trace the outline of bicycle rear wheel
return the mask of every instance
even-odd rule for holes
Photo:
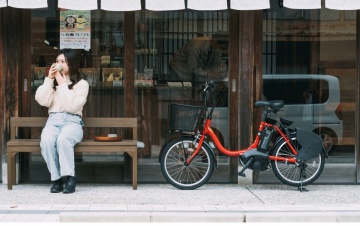
[[[321,174],[323,170],[325,163],[325,158],[323,155],[319,154],[320,155],[312,159],[306,161],[302,164],[307,164],[304,170],[301,164],[298,165],[291,163],[279,161],[271,161],[272,169],[277,178],[285,184],[292,186],[297,187],[308,185],[314,182]],[[278,157],[294,157],[294,156],[287,145],[283,137],[275,146],[272,151],[272,155]],[[292,139],[296,150],[299,150],[299,144],[294,136]]]
[[[185,165],[186,160],[196,148],[194,142],[194,138],[188,137],[181,137],[170,142],[163,150],[161,154],[161,167],[162,173],[165,179],[171,184],[175,187],[184,190],[190,190],[195,189],[201,186],[206,183],[211,176],[213,171],[214,165],[214,160],[212,150],[204,145],[201,148],[198,154],[192,161],[189,165]]]

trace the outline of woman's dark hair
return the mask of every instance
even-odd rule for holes
[[[62,54],[64,54],[64,57],[67,64],[69,68],[69,73],[70,79],[72,82],[73,83],[68,86],[69,89],[72,89],[74,85],[80,81],[82,79],[81,74],[79,70],[78,63],[78,61],[75,50],[71,49],[62,49],[57,55],[57,57]],[[58,84],[55,78],[54,81],[54,90],[56,90],[56,87]]]

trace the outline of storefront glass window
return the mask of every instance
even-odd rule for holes
[[[84,79],[88,81],[90,88],[87,102],[83,110],[83,117],[124,117],[124,96],[123,79],[125,75],[124,64],[124,12],[107,12],[99,10],[93,11],[59,10],[54,3],[49,2],[49,9],[40,9],[32,10],[31,36],[32,46],[31,107],[31,116],[48,116],[47,107],[42,107],[35,101],[34,96],[37,88],[42,84],[50,66],[54,61],[61,48],[67,48],[76,49],[80,70]],[[83,172],[85,182],[95,175],[89,171],[89,164],[98,162],[113,166],[121,175],[122,170],[118,163],[124,161],[124,155],[108,153],[104,155],[88,154],[79,154],[75,155],[77,174]],[[41,154],[31,154],[29,159],[25,158],[25,162],[29,161],[29,170],[24,175],[24,180],[49,180]],[[115,128],[103,129],[87,128],[84,132],[84,139],[94,139],[94,136],[104,136],[110,133],[122,134],[123,131]],[[41,128],[31,130],[31,137],[40,138]],[[90,166],[92,170],[104,173],[102,165]],[[110,177],[103,182],[114,180],[119,182],[118,173],[115,179]],[[100,173],[98,179],[105,178]],[[45,169],[37,171],[41,168]]]
[[[219,103],[214,115],[214,127],[218,132],[223,144],[228,146],[228,109],[226,84],[221,80],[227,76],[228,52],[228,11],[196,11],[188,10],[165,12],[139,11],[134,12],[136,21],[130,21],[135,28],[134,41],[134,59],[125,59],[125,13],[99,10],[85,11],[58,10],[55,5],[50,4],[48,10],[32,10],[32,91],[31,116],[48,116],[47,108],[41,107],[34,99],[35,92],[47,74],[47,68],[53,63],[60,48],[68,47],[77,49],[80,65],[84,78],[90,83],[90,90],[88,100],[83,112],[83,117],[124,117],[126,108],[123,79],[127,76],[126,62],[133,61],[135,66],[133,95],[134,113],[139,123],[138,137],[145,147],[139,149],[139,181],[163,181],[158,161],[162,146],[175,135],[168,134],[169,127],[168,107],[170,103],[176,103],[197,105],[201,104],[200,96],[197,92],[200,86],[207,76],[215,76],[217,81],[216,98],[219,98]],[[125,164],[127,158],[123,155],[110,153],[106,155],[80,155],[76,157],[78,172],[83,174],[84,180],[95,176],[90,173],[86,173],[87,165],[92,165],[91,171],[96,173],[98,181],[119,181],[119,178],[101,177],[101,172],[106,172],[102,166],[119,167],[119,173],[125,170],[119,166],[115,166],[119,161]],[[177,73],[172,73],[170,65],[175,55],[182,51],[194,54],[191,58],[199,62],[187,62],[180,55],[182,64],[176,66]],[[89,130],[84,132],[84,139],[93,139],[94,136],[118,132],[114,130]],[[30,165],[44,167],[41,155],[31,155]],[[187,49],[183,48],[189,42],[200,49]],[[229,166],[228,158],[219,157],[219,162]],[[41,132],[40,128],[31,132],[33,137],[39,137]],[[29,178],[33,180],[36,170],[30,170]],[[212,41],[215,35],[217,39],[216,47]],[[153,178],[146,178],[150,171]],[[220,68],[223,73],[215,73]],[[181,72],[186,75],[180,77]]]
[[[280,8],[278,4],[272,3],[271,9],[264,11],[263,30],[263,97],[270,100],[283,99],[285,103],[284,111],[273,117],[282,117],[294,121],[293,126],[311,130],[320,135],[325,143],[329,154],[324,172],[323,181],[330,181],[326,177],[335,171],[330,170],[332,164],[345,164],[344,167],[354,167],[354,165],[346,165],[355,163],[355,113],[356,75],[356,11],[338,11],[326,9],[312,10],[297,10],[285,8]],[[342,182],[354,180],[354,174],[353,177],[338,179]]]
[[[228,11],[220,11],[204,12],[188,10],[181,11],[160,12],[142,11],[136,12],[136,38],[135,47],[136,81],[139,85],[135,91],[136,114],[141,121],[139,136],[145,147],[139,151],[140,164],[152,163],[157,165],[144,165],[146,169],[151,169],[155,176],[161,177],[158,164],[162,146],[168,141],[178,135],[169,133],[170,118],[168,114],[169,104],[174,103],[192,105],[202,105],[201,98],[197,91],[206,79],[206,76],[218,76],[209,74],[220,69],[225,72],[222,76],[227,77],[228,33]],[[224,145],[228,145],[228,120],[227,83],[221,82],[222,78],[217,80],[216,98],[220,99],[214,115],[213,125]],[[219,44],[225,44],[222,49],[214,47],[212,41],[215,35]],[[141,86],[142,79],[153,79],[154,84],[150,88],[145,81]],[[220,157],[218,161],[228,167],[229,159]]]

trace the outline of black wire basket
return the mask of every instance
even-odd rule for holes
[[[170,130],[171,131],[179,131],[194,132],[196,131],[198,127],[200,122],[202,122],[201,118],[202,118],[204,111],[204,107],[200,106],[187,105],[179,104],[170,104],[169,107]]]

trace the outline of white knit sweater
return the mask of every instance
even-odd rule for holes
[[[53,84],[54,80],[47,77],[45,77],[44,84],[38,87],[35,96],[35,100],[42,106],[49,107],[48,112],[67,112],[73,114],[77,114],[82,116],[83,107],[86,103],[89,90],[89,86],[88,82],[82,79],[77,84],[76,83],[70,91],[68,85],[72,83],[70,80],[69,76],[66,76],[66,83],[57,86],[55,92],[53,89]]]

